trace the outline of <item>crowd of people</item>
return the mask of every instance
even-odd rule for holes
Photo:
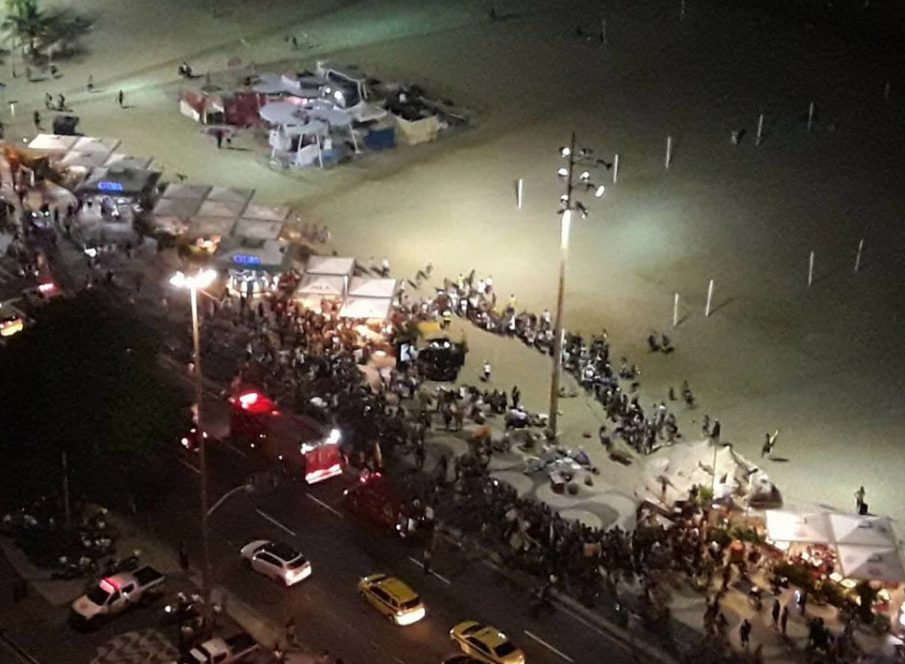
[[[545,354],[553,353],[553,324],[548,310],[538,315],[518,310],[514,296],[500,309],[491,277],[480,279],[473,274],[445,281],[429,298],[402,291],[391,324],[362,333],[361,322],[344,320],[328,305],[318,312],[301,306],[288,291],[255,301],[224,291],[219,297],[204,300],[203,353],[231,355],[238,381],[256,384],[286,407],[342,428],[350,462],[364,469],[381,469],[385,458],[398,450],[411,452],[418,468],[426,467],[425,445],[433,429],[463,430],[467,419],[479,428],[493,417],[526,424],[545,425],[526,411],[516,386],[508,393],[488,385],[428,389],[416,362],[392,369],[376,369],[369,361],[376,353],[391,352],[394,330],[407,323],[435,320],[447,326],[456,315],[492,333],[513,337]],[[572,594],[590,604],[598,603],[617,620],[626,620],[628,607],[652,627],[668,630],[669,585],[679,577],[704,590],[718,574],[724,579],[745,574],[731,558],[724,541],[708,537],[706,508],[693,492],[683,504],[682,516],[670,528],[659,524],[649,512],[641,512],[631,532],[618,527],[603,530],[565,519],[544,503],[519,497],[514,489],[490,477],[487,463],[494,450],[508,448],[508,441],[494,440],[488,427],[485,435],[472,437],[471,451],[457,458],[441,457],[425,483],[409,487],[411,497],[436,510],[438,521],[469,533],[507,556],[512,565],[535,575],[543,585]],[[614,362],[605,329],[589,338],[567,333],[563,346],[563,366],[582,389],[602,403],[608,419],[599,430],[600,442],[610,448],[619,439],[644,454],[680,438],[675,416],[664,401],[643,409],[638,394],[640,369],[623,357]],[[708,606],[712,637],[727,640],[718,595]],[[833,645],[840,653],[847,641],[829,638],[824,625],[812,629],[814,647],[828,653]],[[432,276],[430,264],[410,282],[420,286]],[[695,405],[690,387],[685,382],[680,395],[687,406]],[[309,229],[312,241],[318,241],[327,230]],[[658,351],[671,346],[667,340],[654,339]],[[381,264],[378,271],[385,274],[390,266]],[[672,389],[668,400],[679,401]]]

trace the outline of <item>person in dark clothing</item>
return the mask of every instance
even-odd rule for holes
[[[781,634],[786,637],[787,631],[787,625],[789,617],[789,611],[788,606],[784,606],[782,610],[780,620],[780,624]]]
[[[184,542],[180,542],[178,554],[180,568],[184,572],[188,571],[189,567],[189,563],[188,554]]]
[[[750,642],[750,634],[752,629],[752,625],[748,618],[744,619],[739,628],[739,634],[741,645],[747,650],[749,646]]]
[[[772,625],[773,629],[777,629],[781,611],[781,606],[779,600],[775,599],[773,604],[772,611]]]

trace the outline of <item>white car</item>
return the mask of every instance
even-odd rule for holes
[[[241,549],[240,554],[252,569],[272,578],[282,581],[286,586],[290,586],[301,581],[310,576],[312,570],[310,562],[298,551],[287,544],[265,540],[257,540],[249,543]]]

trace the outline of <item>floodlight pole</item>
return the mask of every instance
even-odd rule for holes
[[[212,576],[209,540],[208,507],[209,500],[208,491],[208,480],[206,446],[206,439],[202,425],[202,382],[198,306],[198,284],[193,284],[189,286],[191,296],[195,391],[195,423],[199,445],[200,483],[202,542],[202,567],[203,625],[205,630],[209,631],[212,627],[212,608],[211,604],[212,586]]]
[[[553,367],[551,377],[550,402],[548,418],[548,425],[554,438],[557,434],[558,414],[558,408],[562,362],[563,330],[563,316],[565,289],[565,284],[572,205],[574,167],[576,160],[576,136],[574,130],[570,137],[565,197],[563,201],[563,210],[560,222],[561,228],[560,259],[556,308],[554,322],[553,357]]]
[[[212,593],[212,577],[210,552],[208,519],[209,515],[208,470],[206,451],[206,438],[204,434],[202,412],[202,378],[200,344],[198,305],[198,290],[206,285],[205,278],[212,276],[200,270],[195,276],[188,276],[178,271],[169,282],[178,288],[187,288],[190,292],[195,393],[194,397],[193,418],[199,443],[199,458],[202,546],[202,563],[201,567],[203,604],[202,609],[203,629],[208,633],[213,626],[212,620],[213,616],[211,601]]]

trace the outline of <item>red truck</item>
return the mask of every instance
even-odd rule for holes
[[[269,459],[282,464],[290,474],[312,485],[343,473],[343,459],[340,448],[341,436],[339,429],[329,429],[313,419],[283,411],[261,391],[253,387],[245,387],[236,390],[230,398],[230,434],[233,440],[246,444]]]

